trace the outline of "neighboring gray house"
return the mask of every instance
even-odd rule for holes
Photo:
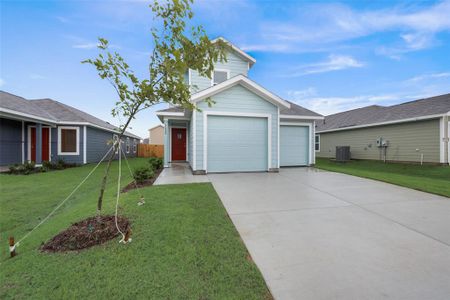
[[[320,115],[281,98],[248,78],[248,72],[256,60],[235,46],[221,38],[231,46],[227,56],[227,62],[216,64],[211,79],[202,76],[190,69],[186,74],[186,79],[192,90],[192,100],[202,111],[191,111],[175,106],[155,113],[164,124],[164,166],[170,168],[170,163],[176,161],[188,161],[194,174],[217,172],[277,171],[282,166],[307,166],[315,163],[314,147],[314,122],[324,118]],[[210,98],[215,102],[210,108],[204,100]]]
[[[351,157],[355,159],[364,159],[393,161],[438,163],[447,164],[450,158],[449,139],[450,126],[449,122],[450,110],[450,94],[417,100],[387,107],[374,105],[326,116],[324,120],[316,123],[316,157],[335,157],[335,146],[350,146]]]
[[[38,165],[45,161],[56,161],[60,159],[71,163],[84,164],[99,161],[110,147],[109,143],[118,132],[118,128],[93,116],[72,107],[50,99],[29,100],[0,90],[0,167],[33,160]],[[135,156],[140,137],[127,132],[123,142],[127,156]]]

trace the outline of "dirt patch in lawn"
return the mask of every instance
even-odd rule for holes
[[[135,183],[135,181],[133,181],[126,186],[120,191],[123,193],[125,193],[129,191],[137,188],[141,188],[146,187],[154,185],[153,184],[159,176],[163,169],[162,167],[154,172],[154,176],[152,178],[148,179],[143,182],[139,183]]]
[[[46,252],[62,252],[82,250],[93,246],[102,244],[118,236],[119,234],[115,224],[115,216],[102,216],[98,217],[94,216],[73,224],[67,229],[61,232],[40,247],[41,251]],[[118,225],[121,231],[125,233],[130,229],[130,223],[128,219],[124,217],[118,216]]]

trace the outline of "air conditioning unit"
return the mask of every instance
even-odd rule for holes
[[[350,160],[350,146],[336,146],[336,161],[339,162],[346,162]]]

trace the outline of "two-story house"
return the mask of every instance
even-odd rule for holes
[[[284,166],[308,166],[315,162],[314,145],[314,121],[324,118],[318,114],[279,97],[248,78],[248,72],[256,62],[254,58],[224,39],[220,38],[231,46],[227,54],[227,61],[223,63],[217,62],[211,79],[200,76],[197,72],[190,70],[186,76],[189,84],[197,89],[190,98],[201,111],[191,111],[177,106],[158,111],[157,115],[164,125],[164,142],[165,146],[164,165],[169,168],[172,161],[187,161],[195,174],[203,174],[213,172],[243,172],[266,171],[275,172]],[[204,100],[210,98],[215,102],[210,108]]]

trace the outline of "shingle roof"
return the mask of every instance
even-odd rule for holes
[[[282,115],[301,116],[306,116],[321,117],[322,115],[316,113],[292,102],[285,100],[290,103],[291,106],[290,109],[285,109],[280,111],[281,116]],[[176,107],[172,107],[165,109],[157,111],[158,112],[184,112],[185,110],[184,108],[177,106]]]
[[[24,98],[14,95],[4,91],[0,91],[0,108],[3,108],[22,113],[31,115],[36,117],[41,118],[52,120],[55,118],[43,109],[38,106],[33,104],[28,100]]]
[[[305,108],[290,101],[286,100],[286,101],[290,103],[291,106],[290,109],[288,109],[280,110],[280,114],[283,115],[291,115],[296,116],[294,115],[302,116],[306,116],[321,117],[323,116],[319,114]]]
[[[44,99],[28,100],[18,96],[2,91],[0,91],[0,108],[4,108],[38,117],[47,119],[56,123],[70,122],[89,123],[108,130],[114,131],[118,131],[119,128],[111,124],[93,116],[75,108],[51,99]],[[139,139],[139,137],[127,131],[125,135]]]
[[[374,105],[347,111],[327,116],[325,118],[323,122],[317,122],[316,132],[358,126],[371,125],[371,124],[394,121],[443,114],[450,112],[450,93],[438,96],[417,100],[391,106],[382,106]]]

